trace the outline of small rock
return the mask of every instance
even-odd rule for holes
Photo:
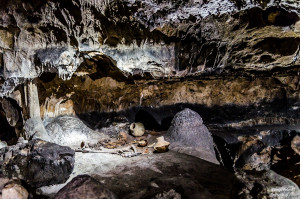
[[[147,146],[148,143],[147,140],[140,140],[142,141],[138,141],[138,145],[139,147],[143,147]]]
[[[291,142],[291,147],[295,152],[296,153],[299,155],[300,155],[300,136],[295,136]]]
[[[29,194],[28,193],[26,189],[22,186],[21,185],[12,183],[5,186],[2,191],[2,199],[27,199]]]
[[[173,119],[170,127],[167,132],[166,136],[166,140],[170,140],[171,144],[170,149],[178,152],[183,153],[197,157],[216,164],[220,164],[219,163],[215,155],[213,138],[212,138],[211,134],[203,123],[202,119],[199,114],[187,108],[182,111],[176,114]]]
[[[130,126],[130,130],[132,135],[136,137],[140,137],[140,136],[144,135],[145,131],[144,125],[142,123],[138,122],[136,123],[132,123]]]
[[[161,193],[162,194],[158,194],[152,199],[181,199],[181,195],[174,190],[172,189],[167,192]]]
[[[112,199],[117,199],[117,196],[112,192],[106,188],[105,189],[104,185],[99,182],[95,179],[87,175],[79,175],[71,180],[68,184],[64,187],[55,195],[54,199],[64,199],[68,198],[77,199],[87,199],[85,198],[92,199],[97,199],[101,198]]]
[[[170,144],[169,142],[165,141],[163,136],[157,138],[157,142],[153,147],[155,151],[160,153],[168,151],[168,148]]]
[[[128,137],[128,134],[127,133],[122,131],[122,132],[119,133],[118,138],[119,140],[123,140],[126,141]]]

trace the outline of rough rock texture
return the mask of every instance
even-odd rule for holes
[[[184,110],[176,114],[173,119],[170,127],[166,135],[166,139],[171,142],[170,149],[183,153],[189,154],[214,163],[218,164],[218,162],[215,155],[213,138],[212,138],[211,134],[203,123],[202,119],[199,114],[195,112],[190,109],[184,109]]]
[[[56,144],[40,140],[31,140],[33,141],[25,142],[27,141],[20,142],[13,146],[7,147],[1,150],[1,168],[3,173],[10,178],[15,178],[23,180],[28,184],[33,187],[39,187],[47,185],[56,184],[65,182],[73,171],[74,163],[74,157],[75,153],[71,148],[67,147],[60,146]]]
[[[63,199],[68,198],[79,199],[83,199],[87,198],[92,199],[105,199],[103,198],[110,199],[116,199],[118,198],[114,193],[109,190],[102,184],[95,179],[91,177],[88,175],[79,175],[71,180],[68,184],[64,187],[55,195],[54,199]]]
[[[217,140],[227,145],[222,146],[225,151],[236,151],[238,147],[229,150],[227,146],[236,142],[239,134],[249,135],[258,131],[283,128],[286,135],[290,129],[299,129],[300,119],[300,20],[300,2],[296,0],[187,0],[180,1],[168,0],[66,0],[62,1],[54,0],[40,1],[0,0],[0,93],[1,98],[0,117],[0,139],[11,145],[16,143],[18,136],[47,139],[49,133],[57,142],[78,145],[69,130],[74,126],[79,139],[90,139],[89,132],[98,135],[77,121],[65,119],[58,116],[72,116],[76,115],[94,130],[103,128],[101,120],[110,114],[125,115],[130,122],[143,122],[147,130],[167,130],[174,115],[185,108],[191,108],[199,113]],[[248,153],[256,147],[250,143],[250,147],[241,148],[241,159],[247,160],[240,164],[251,168],[262,169],[267,156]],[[259,153],[265,150],[264,145],[272,144],[274,150],[278,145],[272,142],[277,139],[275,132],[270,131],[270,137],[260,140],[258,149]],[[294,153],[289,145],[287,154]],[[278,156],[286,147],[277,150]],[[48,125],[46,133],[43,125]],[[235,152],[227,156],[235,157]],[[251,165],[252,160],[259,164]]]
[[[108,138],[108,136],[96,131],[94,131],[86,126],[79,118],[72,116],[61,116],[54,119],[47,124],[46,122],[46,129],[48,134],[51,139],[51,141],[57,144],[77,148],[80,146],[81,142],[88,142],[92,144],[96,143],[100,140],[106,138]]]
[[[24,130],[25,138],[29,140],[30,139],[41,139],[50,142],[52,141],[52,138],[48,136],[48,135],[42,120],[41,119],[41,118],[36,117],[38,118],[31,118],[26,121],[24,125]]]
[[[300,136],[295,136],[292,141],[291,143],[291,147],[295,152],[296,153],[299,155],[300,155]]]
[[[29,194],[28,193],[26,189],[22,186],[18,184],[17,184],[12,183],[5,186],[2,191],[2,199],[27,199]]]
[[[253,69],[253,62],[262,70],[269,70],[276,66],[286,66],[290,64],[298,63],[297,48],[299,41],[299,36],[293,27],[284,30],[280,28],[294,25],[299,19],[299,5],[297,1],[266,2],[262,3],[247,1],[232,1],[228,0],[206,1],[185,1],[179,2],[146,0],[148,1],[105,1],[99,0],[91,1],[43,1],[38,3],[30,1],[24,3],[12,1],[3,2],[4,7],[10,8],[1,10],[2,15],[1,22],[2,28],[1,32],[3,36],[0,43],[3,50],[4,79],[23,78],[34,78],[46,71],[56,72],[64,79],[69,79],[84,59],[96,57],[117,62],[116,66],[124,72],[134,73],[134,71],[149,72],[154,76],[169,76],[185,70],[187,73],[208,72],[229,67],[240,68],[241,64],[249,70]],[[285,43],[290,41],[294,44],[286,51],[279,50]],[[256,40],[247,39],[252,35],[258,35]],[[282,30],[288,32],[283,36],[277,36]],[[244,46],[247,47],[243,53],[238,53]],[[272,42],[276,46],[271,46]],[[267,62],[268,67],[264,67]]]
[[[256,198],[264,198],[264,197],[268,198],[281,199],[286,198],[295,199],[300,197],[300,190],[298,186],[290,180],[284,177],[277,174],[274,171],[270,170],[265,172],[255,173],[248,173],[247,175],[244,173],[240,173],[237,175],[239,180],[243,183],[243,188],[234,198],[243,198],[247,199]]]
[[[162,193],[163,194],[158,194],[152,199],[181,199],[181,195],[172,189],[170,191]]]
[[[244,140],[238,152],[235,160],[234,167],[235,169],[250,170],[261,171],[270,169],[271,165],[271,147],[268,147],[259,139],[255,137],[249,137]]]
[[[0,149],[3,148],[7,147],[7,143],[3,141],[0,141]]]
[[[221,199],[230,198],[230,194],[234,187],[235,178],[234,174],[226,170],[220,166],[189,155],[179,153],[172,151],[164,153],[158,153],[150,155],[142,155],[131,158],[124,158],[113,154],[93,153],[76,153],[75,158],[75,166],[71,178],[75,177],[82,174],[88,174],[104,184],[107,188],[115,193],[119,198],[128,199],[153,198],[158,195],[168,192],[172,189],[183,198],[208,199]],[[64,185],[55,185],[48,187],[43,187],[41,193],[51,197],[53,193],[57,193]]]
[[[4,1],[1,9],[0,34],[1,95],[15,99],[23,109],[23,114],[28,114],[24,110],[31,106],[26,98],[27,88],[32,79],[39,77],[38,91],[42,118],[55,117],[62,115],[87,114],[102,112],[124,111],[138,106],[158,108],[181,103],[198,105],[210,111],[221,110],[214,115],[226,115],[215,118],[214,122],[236,126],[270,124],[299,124],[299,44],[300,40],[299,23],[299,2],[295,0],[270,1],[230,0],[187,0],[178,2],[167,0],[158,1],[150,0],[145,1],[135,0],[116,1],[112,0],[107,1],[67,0],[63,2],[54,0],[37,2],[33,1]],[[243,110],[243,114],[237,113],[236,109]],[[160,123],[166,115],[156,121]],[[34,110],[39,110],[36,102]],[[29,118],[23,116],[25,121]]]

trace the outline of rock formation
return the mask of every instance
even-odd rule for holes
[[[65,172],[62,178],[48,174],[57,180],[48,179],[35,181],[28,172],[37,172],[29,170],[21,175],[16,168],[8,171],[31,185],[30,187],[62,182],[67,179],[72,169],[74,152],[69,148],[58,145],[63,145],[77,148],[82,141],[88,143],[97,142],[101,139],[115,138],[121,132],[129,133],[129,123],[143,123],[145,130],[144,139],[155,135],[162,136],[168,129],[166,140],[170,139],[170,149],[176,149],[224,166],[231,171],[260,172],[266,171],[268,176],[273,170],[299,184],[297,164],[299,157],[300,111],[300,1],[296,0],[157,0],[40,0],[0,0],[0,150],[2,155],[11,151],[26,163],[30,154],[34,157],[39,153],[48,166],[50,160],[56,162],[54,154],[62,155],[67,168],[55,167],[54,171],[61,169]],[[0,161],[4,173],[12,168],[5,167],[1,158]],[[19,137],[24,137],[29,143],[18,143]],[[13,158],[8,160],[13,165],[18,165]],[[41,148],[48,153],[41,154],[37,151]],[[175,187],[168,187],[167,192]],[[23,162],[18,169],[24,167]],[[175,193],[181,192],[174,188]],[[284,170],[283,165],[289,166]]]
[[[0,150],[1,169],[5,176],[18,179],[23,180],[28,184],[33,187],[39,187],[47,185],[62,183],[66,181],[72,172],[74,165],[74,158],[75,152],[68,147],[59,146],[59,145],[40,140],[33,140],[28,142],[24,141],[20,142],[17,145],[4,148]]]
[[[173,119],[170,127],[166,135],[171,142],[170,149],[172,149],[182,153],[186,153],[214,163],[218,164],[218,162],[215,155],[213,138],[207,128],[203,123],[202,119],[199,114],[189,109],[184,109],[184,110],[176,114]]]
[[[26,189],[22,186],[17,184],[7,184],[2,190],[2,199],[27,199],[29,194],[28,193]]]

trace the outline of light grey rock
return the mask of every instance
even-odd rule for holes
[[[192,155],[213,163],[218,164],[219,163],[215,155],[213,138],[211,134],[203,123],[203,121],[199,114],[187,108],[182,111],[176,114],[172,120],[171,125],[166,134],[166,140],[171,143],[169,148],[178,152],[187,154]]]
[[[44,125],[41,119],[42,118],[36,117],[38,118],[31,118],[26,121],[24,125],[24,132],[27,140],[28,139],[40,139],[51,142],[52,140],[48,135]]]
[[[0,141],[0,149],[3,148],[7,147],[7,143],[4,141]]]
[[[94,131],[86,126],[79,118],[72,116],[59,116],[51,121],[47,124],[46,125],[46,129],[48,133],[49,136],[54,143],[65,146],[69,146],[73,148],[78,148],[82,142],[93,144],[97,143],[98,141],[102,139],[109,138],[108,136],[103,133],[95,131]]]

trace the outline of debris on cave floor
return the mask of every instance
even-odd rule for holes
[[[118,134],[117,138],[104,139],[99,141],[95,144],[89,143],[82,141],[80,147],[75,150],[76,152],[89,153],[105,153],[121,155],[123,157],[132,157],[140,155],[151,154],[155,152],[160,153],[167,152],[170,144],[169,142],[165,141],[163,136],[158,137],[158,134],[151,134],[150,131],[146,131],[146,133],[144,128],[142,133],[140,133],[139,136],[134,137],[130,135],[123,131]]]

